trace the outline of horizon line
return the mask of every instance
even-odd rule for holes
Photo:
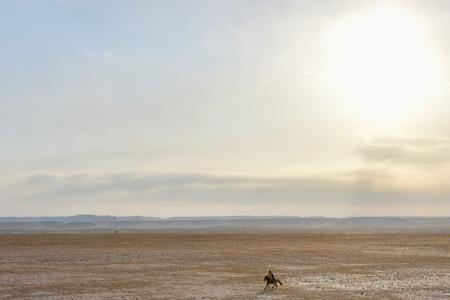
[[[80,217],[84,216],[95,217],[105,217],[128,218],[136,217],[141,218],[173,219],[176,218],[225,218],[236,217],[263,218],[267,217],[274,218],[333,218],[337,219],[358,218],[449,218],[450,215],[375,215],[371,216],[365,215],[343,216],[329,216],[313,215],[309,216],[287,215],[248,215],[250,214],[242,215],[197,215],[193,216],[187,215],[165,216],[167,217],[157,216],[135,215],[120,215],[98,214],[76,214],[72,215],[56,215],[18,216],[17,215],[11,216],[0,216],[0,218],[47,218],[70,217]]]

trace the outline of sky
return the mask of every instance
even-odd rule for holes
[[[0,2],[0,216],[47,216],[91,213],[96,214],[160,216],[273,215],[319,216],[450,216],[450,104],[450,1],[195,1],[145,1],[5,0]]]

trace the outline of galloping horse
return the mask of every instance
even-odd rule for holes
[[[268,285],[270,284],[273,286],[271,287],[277,289],[278,285],[276,284],[279,283],[281,285],[283,285],[281,281],[276,278],[272,278],[266,275],[264,278],[264,280],[266,283],[266,285],[264,289],[265,289],[270,286]]]

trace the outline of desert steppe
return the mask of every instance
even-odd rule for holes
[[[450,299],[450,235],[440,234],[317,234],[270,232],[247,233],[187,232],[180,233],[170,232],[55,233],[0,234],[0,299],[7,299]],[[264,290],[263,277],[270,268],[284,284],[276,290]]]

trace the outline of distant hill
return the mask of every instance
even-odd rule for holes
[[[0,232],[42,231],[69,231],[102,230],[247,230],[256,231],[263,230],[333,232],[397,232],[414,231],[450,233],[450,217],[362,217],[340,218],[280,216],[235,216],[213,217],[181,217],[165,218],[134,216],[125,217],[88,215],[78,215],[74,216],[48,217],[0,217]]]
[[[0,223],[9,222],[47,222],[51,221],[58,222],[101,222],[108,221],[137,220],[141,221],[146,220],[160,220],[160,218],[154,217],[130,216],[124,217],[120,217],[105,215],[79,214],[81,215],[69,216],[43,217],[0,217]]]

